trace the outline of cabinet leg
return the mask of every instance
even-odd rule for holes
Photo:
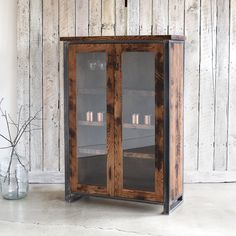
[[[83,197],[81,196],[83,195],[68,193],[70,194],[66,194],[65,199],[66,201],[70,203],[75,201]]]
[[[164,203],[164,207],[163,214],[165,215],[169,215],[170,213],[171,212],[175,210],[183,201],[183,196],[180,196],[179,198],[170,205],[169,202]]]

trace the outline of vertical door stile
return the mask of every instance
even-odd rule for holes
[[[107,154],[108,152],[107,159],[107,187],[108,193],[110,196],[114,196],[114,184],[115,186],[114,177],[115,173],[114,152],[114,131],[115,133],[114,126],[114,110],[115,102],[114,104],[115,82],[114,60],[115,56],[115,50],[114,46],[110,44],[111,45],[107,45]]]
[[[163,45],[156,45],[155,67],[155,121],[155,190],[157,197],[161,200],[159,201],[163,201],[163,187],[164,165],[164,54]]]
[[[115,147],[115,153],[114,151],[115,157],[115,194],[116,196],[120,195],[123,187],[123,168],[122,147],[122,82],[121,69],[122,71],[121,62],[121,58],[122,48],[121,44],[117,44],[116,47],[116,61],[119,65],[118,70],[115,70],[115,97],[114,106],[115,110],[114,115],[115,122],[114,133],[115,137],[114,141]]]

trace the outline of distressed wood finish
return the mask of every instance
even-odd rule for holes
[[[42,108],[43,104],[42,103],[43,99],[42,84],[42,75],[43,77],[42,71],[43,67],[42,62],[42,6],[42,0],[35,0],[30,3],[30,48],[30,99],[31,106],[30,111],[31,116],[40,111],[39,118],[42,118]],[[43,166],[42,164],[43,156],[43,123],[42,119],[34,121],[34,125],[38,125],[39,130],[35,130],[30,133],[30,156],[31,170],[34,171],[38,170],[42,170]],[[31,129],[35,129],[35,126],[31,125]]]
[[[125,1],[127,0],[116,0],[115,4],[116,6],[115,13],[115,17],[116,21],[115,24],[115,35],[126,35],[127,33],[127,8],[125,6]]]
[[[115,0],[102,0],[102,35],[114,35],[115,31],[115,13],[114,15],[115,7]]]
[[[52,0],[44,0],[43,3],[43,64],[43,113],[44,124],[43,126],[46,131],[44,134],[43,142],[44,148],[44,170],[49,171],[55,171],[59,169],[59,145],[58,147],[59,139],[59,107],[58,103],[59,99],[59,54],[58,15],[58,1]],[[49,25],[48,22],[52,22]]]
[[[89,1],[87,0],[79,0],[81,1],[76,0],[76,32],[76,36],[88,36],[89,26]]]
[[[199,78],[200,80],[199,71],[199,64],[200,54],[199,56],[200,47],[199,43],[200,41],[200,37],[199,33],[200,27],[200,0],[190,0],[185,2],[185,35],[189,35],[185,45],[185,77],[186,79],[184,84],[185,90],[184,108],[185,112],[184,122],[185,130],[184,140],[185,146],[184,148],[186,157],[185,162],[185,169],[191,171],[197,170],[198,166],[198,141],[199,135],[198,131],[199,127]]]
[[[236,79],[235,81],[236,75],[236,13],[235,15],[236,9],[236,1],[231,0],[230,5],[231,3],[230,22],[230,54],[230,60],[229,81],[229,112],[228,143],[228,157],[227,170],[232,171],[236,171],[236,124],[235,120],[236,114],[236,92],[235,94],[236,88]]]
[[[60,60],[62,52],[58,40],[54,41],[58,34],[58,27],[60,37],[73,36],[69,32],[75,27],[76,32],[75,36],[100,35],[105,33],[102,27],[102,21],[110,21],[106,16],[110,15],[115,26],[114,35],[145,34],[150,31],[150,17],[153,30],[150,34],[185,33],[187,39],[186,43],[185,100],[185,151],[186,157],[185,168],[193,174],[185,175],[185,182],[198,181],[203,181],[204,176],[207,182],[213,180],[223,180],[222,174],[225,170],[225,181],[232,181],[232,175],[226,172],[236,170],[235,121],[235,92],[235,65],[236,57],[234,56],[235,40],[235,1],[199,0],[152,0],[151,14],[144,14],[149,11],[150,1],[137,0],[127,1],[129,6],[125,8],[125,0],[115,0],[115,4],[109,2],[108,12],[104,10],[102,0],[54,0],[50,10],[50,18],[44,10],[40,17],[39,5],[45,6],[50,4],[51,0],[38,0],[34,1],[24,0],[17,0],[17,7],[17,98],[18,107],[29,104],[32,108],[24,110],[24,116],[34,113],[34,108],[48,103],[49,98],[51,104],[55,109],[48,114],[49,104],[43,114],[47,114],[42,121],[43,130],[32,133],[32,137],[25,135],[19,147],[19,152],[29,158],[32,172],[37,172],[36,176],[40,178],[38,172],[43,170],[41,180],[45,181],[44,174],[53,173],[63,171],[63,151],[62,128],[63,118],[62,81],[63,67],[60,61],[59,74],[59,81],[56,66],[58,59],[53,51],[58,47]],[[54,140],[49,152],[47,139],[52,136],[51,131],[53,121],[57,127],[53,128]],[[50,77],[53,84],[49,86],[45,81],[49,71],[51,73]],[[227,71],[226,66],[229,70],[228,91],[226,91],[227,83],[226,75]],[[53,24],[55,35],[47,33]],[[41,154],[39,145],[36,140],[42,143]],[[225,92],[221,102],[221,90]],[[222,33],[222,28],[231,34]],[[57,104],[59,105],[58,113],[55,113]],[[48,65],[47,61],[55,61]],[[34,40],[39,40],[38,46]],[[211,172],[213,178],[208,178]],[[220,136],[221,130],[225,135]],[[39,57],[35,58],[38,51]],[[41,66],[42,62],[42,70],[38,70]],[[46,152],[43,150],[46,144]],[[218,179],[216,173],[220,173]],[[39,60],[42,55],[43,61]],[[226,50],[229,45],[230,50]],[[222,37],[227,39],[225,42]]]
[[[217,36],[216,40],[217,45],[216,62],[217,62],[216,67],[215,97],[215,143],[214,160],[214,164],[213,169],[219,171],[226,170],[227,160],[228,129],[228,89],[229,89],[228,85],[229,73],[228,75],[229,67],[228,61],[229,59],[229,0],[217,0]]]
[[[29,72],[30,68],[29,61],[29,36],[30,32],[29,25],[29,0],[17,0],[17,19],[18,17],[17,26],[17,77],[17,99],[18,113],[22,105],[22,112],[21,121],[26,120],[29,115],[29,110],[28,106],[30,105],[29,96],[30,89],[29,86]],[[31,162],[29,155],[29,133],[25,133],[22,137],[19,143],[18,148],[18,152],[22,155],[26,156],[27,159]]]
[[[172,202],[176,200],[180,196],[183,194],[183,141],[183,68],[183,44],[171,43],[170,46],[170,65],[169,100],[170,118],[169,134],[169,138],[170,144],[169,149],[170,171],[170,201]]]
[[[140,35],[151,35],[152,33],[152,0],[139,0],[140,2],[140,22],[139,20]]]
[[[86,44],[78,45],[74,44],[74,45],[69,46],[69,100],[70,107],[69,118],[70,142],[70,162],[71,184],[71,190],[74,192],[78,191],[84,193],[109,194],[110,196],[114,196],[114,95],[114,89],[115,85],[114,76],[114,71],[108,58],[113,58],[115,54],[114,48],[108,45],[104,44]],[[107,94],[106,92],[107,113],[106,117],[107,123],[107,187],[101,187],[91,186],[79,184],[78,177],[78,172],[77,149],[78,144],[77,141],[77,135],[79,131],[77,128],[77,123],[76,119],[77,109],[81,109],[77,106],[76,101],[77,96],[76,93],[76,54],[82,52],[107,52]]]
[[[139,21],[140,17],[139,12],[140,14],[139,5],[139,1],[141,0],[129,0],[128,4],[127,15],[127,34],[130,35],[139,35]]]
[[[133,43],[125,43],[123,36],[121,42],[117,36],[115,44],[110,43],[110,37],[101,37],[98,44],[94,43],[91,37],[83,38],[83,40],[67,41],[65,45],[69,44],[69,78],[64,78],[69,80],[69,149],[68,154],[70,161],[69,167],[66,168],[66,190],[69,182],[69,196],[66,192],[66,199],[71,200],[78,195],[110,196],[116,198],[153,202],[154,203],[160,203],[164,205],[164,213],[167,214],[182,201],[183,189],[183,95],[184,55],[184,40],[179,40],[159,41],[153,44],[155,37],[149,42],[143,43],[143,37],[140,36],[139,40],[135,37],[129,37]],[[107,138],[106,151],[101,149],[86,150],[80,147],[79,152],[84,152],[92,154],[103,155],[107,153],[106,166],[107,186],[98,186],[83,184],[78,177],[79,173],[77,151],[78,148],[77,137],[79,131],[77,126],[76,115],[79,108],[76,101],[77,97],[76,59],[76,55],[82,52],[106,52],[107,56],[107,69],[106,73],[107,77],[107,93],[106,97],[107,109]],[[122,64],[122,52],[155,52],[155,75],[153,78],[155,81],[155,95],[149,92],[148,96],[155,98],[155,154],[145,154],[128,151],[123,152],[123,136],[122,131],[123,125],[128,127],[126,123],[122,123],[122,110],[123,82],[122,73],[123,69]],[[155,169],[155,176],[153,181],[154,191],[137,190],[130,188],[124,187],[124,158],[132,158],[146,160],[155,160],[152,165]],[[85,121],[79,121],[80,125],[104,126],[104,123],[93,122],[90,124]],[[94,89],[81,90],[85,94],[94,94]],[[107,45],[104,40],[107,39]],[[168,132],[166,127],[169,127]]]
[[[153,35],[157,35],[168,34],[169,21],[168,10],[168,1],[158,0],[154,0],[153,3],[153,23],[152,21],[153,27]]]
[[[64,65],[63,48],[63,43],[60,43],[59,48],[60,46],[59,56],[60,62],[59,60],[60,65],[59,70],[59,106],[60,110],[59,117],[60,115],[59,122],[59,136],[60,134],[59,141],[59,171],[65,172],[64,171],[64,159],[65,155],[64,150],[64,85],[64,68],[63,63]],[[75,36],[76,26],[76,16],[74,8],[75,8],[75,0],[60,0],[59,10],[60,20],[59,29],[59,33],[60,35]]]
[[[202,12],[201,10],[201,50],[200,79],[200,90],[199,113],[199,146],[198,171],[208,171],[213,170],[214,141],[214,117],[215,95],[215,76],[213,66],[213,53],[215,53],[215,49],[213,41],[215,39],[214,24],[213,19],[214,12],[212,12],[212,7],[211,2],[207,0],[203,0],[201,3]]]

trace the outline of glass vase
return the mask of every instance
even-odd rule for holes
[[[15,200],[23,198],[27,195],[29,187],[29,181],[28,177],[29,167],[27,159],[24,157],[19,155],[15,152],[12,153],[14,154],[8,156],[4,158],[0,158],[0,187],[1,193],[3,198],[10,200]]]

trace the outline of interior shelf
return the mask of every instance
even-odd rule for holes
[[[154,91],[144,90],[124,89],[124,95],[129,95],[146,96],[150,96],[154,97],[155,96],[155,92]],[[82,89],[78,89],[79,94],[85,94],[96,95],[100,95],[98,94],[104,95],[104,88],[80,88]]]
[[[146,129],[151,130],[155,128],[155,127],[156,126],[152,125],[136,124],[124,123],[123,127],[125,128],[136,129]],[[78,123],[79,125],[86,126],[105,126],[105,122],[98,122],[92,121],[94,122],[85,121],[81,121],[81,119]]]

